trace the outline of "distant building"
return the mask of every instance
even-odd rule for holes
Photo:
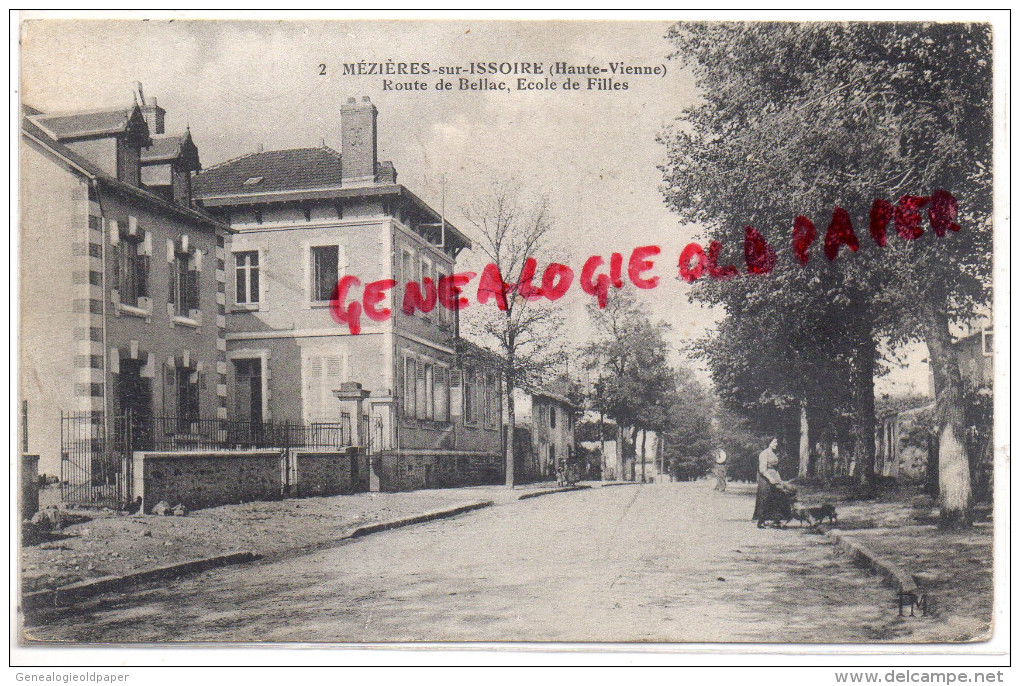
[[[515,473],[521,482],[554,478],[560,464],[573,459],[575,454],[574,431],[574,415],[579,407],[564,394],[567,389],[563,382],[554,382],[547,385],[514,389],[515,409]]]
[[[879,427],[876,433],[876,472],[879,476],[919,480],[925,478],[929,457],[937,456],[937,446],[928,427],[932,424],[935,410],[934,400],[914,402],[912,407],[887,413],[879,417]],[[993,355],[993,329],[982,327],[979,331],[967,335],[953,343],[953,350],[964,384],[971,389],[990,389],[994,378]]]
[[[993,329],[989,327],[965,337],[955,342],[953,346],[962,377],[967,384],[974,388],[991,387],[994,377],[993,354]]]
[[[236,231],[228,247],[227,348],[231,414],[237,418],[314,423],[335,421],[342,408],[333,393],[345,383],[358,383],[365,389],[363,442],[372,455],[372,486],[384,490],[497,481],[501,478],[500,383],[493,362],[459,337],[458,313],[438,304],[406,316],[401,310],[406,282],[438,281],[453,274],[458,254],[472,245],[466,236],[402,184],[392,163],[377,160],[377,110],[367,97],[360,102],[350,98],[340,111],[340,151],[325,147],[253,152],[208,168],[194,178],[194,191],[200,206]],[[393,313],[382,322],[363,316],[361,332],[356,335],[334,321],[328,308],[339,278],[353,274],[363,284],[390,278],[397,284],[378,306]],[[352,291],[352,298],[360,296],[361,286]]]
[[[73,428],[87,438],[131,409],[136,432],[150,431],[145,417],[173,414],[178,424],[170,429],[185,432],[201,417],[226,417],[226,352],[224,308],[224,244],[230,228],[191,206],[190,177],[200,166],[198,152],[188,133],[175,137],[164,134],[164,110],[143,100],[141,106],[68,114],[49,114],[27,107],[21,122],[21,397],[27,404],[27,449],[40,455],[40,471],[72,477],[86,483],[116,477],[89,473],[94,467],[86,462],[71,464],[61,449],[61,413],[81,413],[84,422]]]

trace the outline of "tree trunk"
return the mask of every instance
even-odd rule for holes
[[[947,315],[930,304],[922,314],[926,344],[928,348],[936,398],[938,469],[938,500],[940,508],[940,527],[945,528],[962,528],[970,525],[971,483],[968,457],[963,439],[965,423],[961,394],[963,381],[953,353]]]
[[[604,413],[601,407],[600,409],[599,414],[599,436],[602,465],[601,472],[601,478],[604,482],[607,477],[607,467],[608,463],[606,455],[604,432]]]
[[[824,431],[820,443],[821,449],[817,459],[816,474],[825,483],[830,483],[833,475],[832,452],[833,443],[830,435]]]
[[[646,450],[647,430],[642,429],[642,435],[641,454],[642,462],[641,477],[641,482],[644,483],[646,482]]]
[[[623,449],[623,444],[624,434],[622,426],[617,422],[616,438],[615,473],[616,480],[625,480],[625,459]]]
[[[861,327],[855,351],[853,389],[854,412],[852,433],[853,437],[853,460],[855,464],[854,483],[857,497],[870,498],[875,496],[875,417],[874,380],[876,353],[876,346],[870,327]]]
[[[509,429],[509,437],[507,442],[505,474],[505,483],[508,488],[513,488],[515,484],[515,416],[514,385],[512,374],[506,374],[506,386],[507,410]]]
[[[638,427],[631,427],[629,443],[630,447],[627,452],[629,458],[629,481],[636,481],[636,460]]]
[[[800,408],[800,428],[799,451],[799,462],[798,477],[803,478],[807,477],[809,468],[810,456],[809,430],[807,408],[806,402],[802,402]]]

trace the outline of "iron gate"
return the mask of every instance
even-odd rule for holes
[[[338,449],[351,443],[351,419],[348,413],[340,413],[338,422],[307,424],[236,421],[173,416],[146,416],[129,411],[122,415],[106,416],[101,412],[61,413],[61,499],[68,504],[120,508],[133,500],[133,451],[183,452],[249,449],[279,449],[285,456],[292,447]]]
[[[129,501],[132,481],[132,465],[129,447],[131,443],[131,422],[124,417],[111,417],[107,419],[102,412],[83,412],[79,413],[61,413],[61,498],[64,503],[119,508]]]

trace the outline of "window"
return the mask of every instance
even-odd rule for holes
[[[259,255],[257,251],[235,252],[235,271],[236,279],[235,302],[239,304],[259,304]]]
[[[464,370],[464,417],[465,424],[476,424],[478,420],[478,413],[476,393],[477,385],[474,369],[469,367]]]
[[[168,302],[174,304],[176,314],[180,316],[188,316],[191,310],[200,310],[199,273],[194,267],[194,259],[192,253],[177,253],[174,261],[171,265],[169,284]]]
[[[485,398],[485,424],[487,428],[497,428],[499,417],[498,419],[499,396],[500,392],[498,378],[494,372],[487,372],[485,376],[486,377]]]
[[[121,303],[132,306],[139,306],[139,298],[145,298],[149,296],[148,284],[149,278],[149,255],[142,254],[143,248],[143,236],[124,236],[118,241],[115,268],[115,279]]]
[[[435,403],[435,407],[434,416],[437,421],[448,422],[450,418],[449,383],[449,371],[446,367],[436,366],[435,373],[435,387],[434,391]]]
[[[199,420],[199,373],[190,369],[178,367],[176,370],[178,426],[179,431],[191,431],[191,425]]]
[[[342,407],[333,395],[333,391],[339,389],[344,379],[344,360],[341,354],[310,354],[305,358],[304,373],[304,391],[303,395],[305,419],[309,422],[338,422]]]
[[[993,333],[991,330],[982,332],[982,352],[983,356],[992,356],[994,348]]]
[[[330,301],[338,281],[339,247],[333,244],[332,246],[316,246],[311,249],[312,264],[311,283],[313,301]]]
[[[416,261],[413,252],[405,249],[401,252],[402,257],[401,268],[401,278],[405,284],[411,281],[420,281],[416,268]]]
[[[234,403],[234,417],[241,421],[249,421],[259,423],[263,422],[262,393],[262,360],[258,358],[234,359],[235,376]]]
[[[405,358],[404,381],[404,389],[403,408],[405,417],[412,418],[416,416],[416,400],[417,396],[416,387],[416,360],[413,358]]]
[[[422,283],[424,289],[424,279],[427,278],[433,279],[433,283],[435,283],[434,278],[432,265],[430,261],[424,258],[422,258],[420,262],[420,269],[421,269],[419,281]],[[428,313],[422,312],[422,316],[428,318]],[[441,305],[439,309],[443,309]]]
[[[436,310],[439,312],[439,319],[441,323],[449,324],[453,317],[453,312],[440,304],[437,304]],[[436,272],[436,279],[435,284],[438,292],[440,280],[450,275],[444,270],[437,267]]]
[[[555,406],[550,406],[549,411],[549,424],[551,429],[556,429],[556,410]]]
[[[419,419],[426,419],[428,415],[427,400],[427,395],[425,379],[426,373],[426,366],[423,362],[419,360],[416,366],[417,370],[416,379],[416,412],[415,416]]]
[[[425,399],[426,415],[426,419],[435,420],[436,416],[435,409],[435,368],[434,364],[428,363],[424,365],[425,369],[425,391],[426,395]]]

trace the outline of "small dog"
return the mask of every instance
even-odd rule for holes
[[[800,506],[794,506],[792,509],[793,518],[799,521],[801,525],[806,524],[809,526],[814,526],[808,510]]]
[[[825,503],[820,506],[807,508],[806,512],[813,522],[812,526],[820,524],[827,518],[830,524],[838,524],[838,516],[834,506],[830,503]]]

